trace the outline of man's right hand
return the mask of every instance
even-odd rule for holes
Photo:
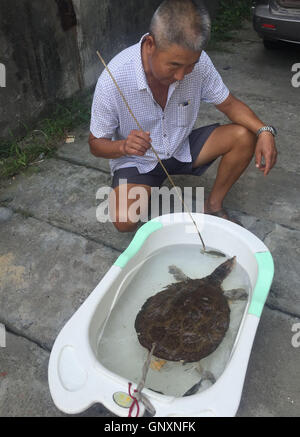
[[[150,132],[145,132],[136,130],[132,130],[127,138],[124,143],[123,150],[124,155],[134,155],[143,156],[151,146],[152,141],[150,136]]]

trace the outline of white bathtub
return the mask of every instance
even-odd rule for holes
[[[100,403],[116,415],[124,417],[128,416],[128,409],[118,406],[114,400],[114,394],[120,392],[128,393],[128,379],[112,371],[101,363],[97,351],[100,332],[117,292],[121,296],[120,287],[130,272],[147,259],[154,252],[163,247],[181,244],[197,245],[201,248],[199,237],[194,231],[189,215],[179,213],[159,217],[147,223],[139,229],[127,250],[120,256],[85,302],[67,323],[58,336],[51,352],[48,371],[50,391],[55,405],[65,413],[76,414],[85,410],[95,403]],[[156,417],[173,417],[178,416],[201,417],[231,417],[235,415],[239,406],[248,362],[260,317],[273,280],[274,266],[272,257],[266,246],[255,236],[245,229],[229,221],[203,214],[192,214],[207,246],[221,250],[229,256],[236,256],[238,264],[247,272],[251,283],[251,292],[227,363],[224,370],[214,385],[195,395],[184,397],[166,396],[146,388],[142,391],[152,403],[156,411]],[[144,414],[143,406],[140,411],[140,415]],[[132,389],[136,388],[135,382]]]

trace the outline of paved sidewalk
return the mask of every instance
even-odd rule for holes
[[[87,140],[89,128],[85,125],[72,132],[76,137],[75,144],[61,144],[55,157],[30,167],[25,173],[6,182],[0,191],[0,322],[7,327],[6,348],[0,348],[0,416],[66,416],[54,407],[48,388],[47,369],[51,348],[60,330],[92,291],[119,255],[130,244],[133,234],[118,234],[112,224],[99,224],[96,219],[96,191],[110,182],[108,162],[90,155]],[[226,206],[249,230],[262,239],[272,252],[275,263],[275,277],[259,327],[250,360],[238,416],[278,416],[293,417],[300,416],[300,348],[292,347],[293,325],[300,322],[300,203],[299,198],[300,176],[299,120],[300,104],[300,90],[291,86],[291,66],[300,60],[300,51],[286,50],[267,52],[249,24],[248,29],[239,33],[241,41],[224,43],[225,52],[215,51],[209,53],[225,82],[234,94],[249,105],[264,121],[277,127],[280,133],[278,138],[279,158],[276,167],[266,179],[257,171],[253,162],[228,196]],[[213,184],[217,163],[200,179],[178,176],[174,178],[179,186],[204,186],[207,191]],[[217,121],[228,122],[212,105],[203,105],[196,126],[209,124]],[[113,416],[98,403],[80,416]]]

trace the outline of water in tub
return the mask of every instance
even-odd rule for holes
[[[225,258],[210,257],[202,254],[197,245],[175,245],[161,249],[153,254],[139,269],[134,269],[123,284],[121,292],[98,344],[98,359],[106,368],[130,381],[139,383],[142,375],[142,368],[147,357],[148,351],[140,345],[134,326],[136,316],[144,303],[150,296],[154,295],[167,285],[177,280],[169,273],[168,267],[175,264],[188,276],[193,279],[205,277],[212,273],[217,266],[224,262]],[[230,357],[245,310],[248,300],[229,301],[230,309],[230,326],[222,342],[214,353],[203,359],[198,363],[167,362],[158,370],[149,369],[145,387],[160,392],[165,395],[179,397],[200,381],[202,371],[211,371],[217,380],[223,372]],[[225,279],[222,285],[224,290],[243,288],[249,295],[251,287],[248,275],[240,265],[236,264],[229,276]],[[198,391],[203,391],[212,384],[208,381],[204,381]]]

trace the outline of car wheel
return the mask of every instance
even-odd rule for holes
[[[272,40],[264,39],[263,42],[265,48],[269,50],[271,50],[278,49],[279,47],[279,42],[276,40]]]

